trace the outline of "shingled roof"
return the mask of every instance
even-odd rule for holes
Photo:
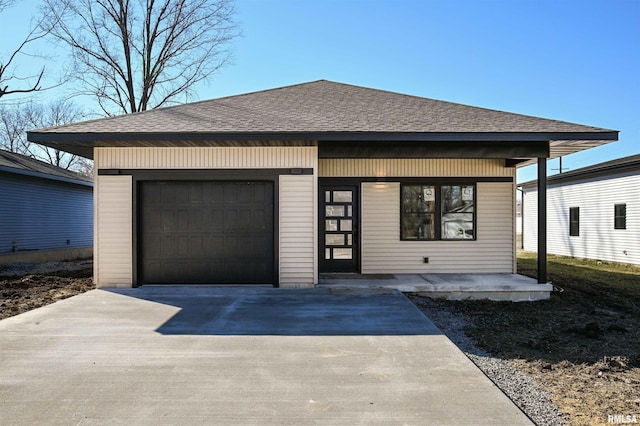
[[[376,140],[497,140],[553,140],[590,141],[593,146],[617,139],[617,131],[487,109],[322,80],[313,82],[170,107],[138,113],[30,131],[29,140],[46,144],[58,142],[87,143],[97,146],[109,145],[99,142],[130,140],[175,140],[179,138],[193,140]]]
[[[601,178],[614,175],[633,173],[640,176],[640,154],[629,156],[587,166],[566,172],[558,173],[547,178],[549,185],[553,185],[584,180],[598,177]],[[537,189],[537,180],[530,180],[519,185],[527,189]]]
[[[92,184],[92,180],[75,172],[64,169],[23,155],[4,150],[0,150],[0,171],[50,179],[90,185]]]

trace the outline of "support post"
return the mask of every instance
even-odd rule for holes
[[[538,271],[538,283],[543,284],[547,283],[547,159],[542,157],[538,159],[538,213],[538,251],[537,255]]]

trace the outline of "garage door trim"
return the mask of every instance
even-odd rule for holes
[[[138,225],[139,216],[137,187],[140,181],[159,180],[186,180],[195,181],[199,180],[214,181],[273,181],[274,198],[273,203],[274,236],[273,234],[274,251],[273,267],[274,275],[273,280],[274,286],[278,287],[279,267],[279,175],[308,175],[313,174],[313,169],[307,168],[288,168],[284,169],[190,169],[186,170],[158,169],[98,169],[98,175],[132,175],[132,203],[133,209],[132,240],[133,244],[132,251],[132,281],[133,287],[138,287],[138,250],[139,246],[138,235]]]

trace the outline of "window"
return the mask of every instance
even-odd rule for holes
[[[570,222],[569,231],[569,235],[572,236],[579,236],[579,226],[580,220],[579,207],[573,207],[569,209]]]
[[[475,185],[434,185],[406,184],[401,187],[401,240],[464,240],[475,239]]]
[[[614,207],[614,229],[626,229],[626,204],[616,204]]]

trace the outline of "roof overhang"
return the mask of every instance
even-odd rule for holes
[[[552,158],[602,145],[618,139],[618,131],[562,132],[433,132],[417,133],[395,132],[237,132],[200,133],[196,132],[95,133],[41,131],[29,131],[27,140],[89,158],[93,158],[93,147],[162,147],[215,146],[222,142],[255,143],[268,146],[270,141],[319,143],[321,156],[361,158],[371,156],[408,156],[412,158],[426,156],[462,158],[509,158],[514,165],[525,165],[536,158],[543,157]],[[389,141],[394,145],[380,145]]]

